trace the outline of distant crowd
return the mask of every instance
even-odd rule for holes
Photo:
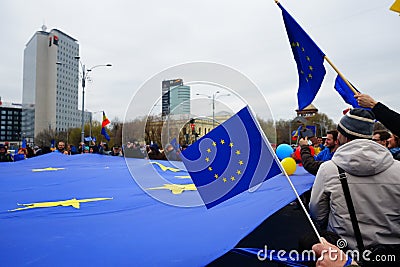
[[[54,148],[46,147],[33,146],[33,148],[28,145],[18,148],[18,150],[13,153],[9,150],[9,143],[0,144],[0,162],[9,162],[18,161],[38,156],[49,153],[61,153],[67,155],[73,155],[86,153],[133,158],[145,158],[161,160],[180,160],[180,152],[187,146],[177,148],[170,144],[166,144],[165,149],[160,149],[156,142],[149,145],[140,145],[140,143],[136,141],[128,142],[123,145],[115,145],[110,148],[107,143],[102,142],[98,145],[94,142],[91,141],[91,144],[80,143],[77,147],[70,144],[66,145],[65,141],[58,141]]]

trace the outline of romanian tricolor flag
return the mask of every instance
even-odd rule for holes
[[[107,132],[105,127],[109,124],[110,124],[110,122],[108,118],[106,116],[104,110],[103,112],[103,118],[102,125],[101,134],[105,137],[107,141],[110,141],[110,138]]]
[[[103,115],[102,126],[103,128],[107,126],[109,123],[110,125],[110,122],[106,115],[105,116],[105,112],[103,110]]]

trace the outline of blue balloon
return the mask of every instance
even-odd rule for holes
[[[292,152],[293,154],[293,149],[290,145],[286,144],[281,144],[277,147],[276,152],[276,154],[279,159],[279,160],[283,160],[284,158],[291,157]]]

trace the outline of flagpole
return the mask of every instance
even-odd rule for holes
[[[299,195],[297,191],[287,173],[280,162],[280,161],[274,150],[272,148],[267,137],[259,124],[258,120],[254,119],[256,125],[263,139],[266,141],[267,147],[280,169],[285,175],[291,187],[294,192],[296,197],[300,204],[316,235],[318,239],[321,243],[324,243],[323,239],[322,239],[317,230],[314,224]],[[252,117],[255,118],[254,115],[255,114],[253,110],[248,106],[248,107],[252,114]]]
[[[352,91],[355,95],[359,94],[356,89],[352,86],[344,76],[338,69],[330,60],[325,54],[324,57],[324,58],[332,67],[343,80],[346,84]],[[279,5],[279,1],[278,0],[274,0],[277,5]]]
[[[312,227],[318,239],[321,243],[324,243],[315,226],[315,225],[312,220],[301,199],[291,180],[283,167],[281,167],[281,169],[285,175],[290,185],[296,196],[296,197],[300,204],[304,212]],[[281,165],[280,163],[279,165]]]
[[[336,67],[325,54],[324,58],[332,67],[342,79],[346,84],[353,92],[355,95],[360,94],[355,89],[348,81],[344,76]]]

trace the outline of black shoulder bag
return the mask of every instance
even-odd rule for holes
[[[360,253],[361,266],[371,267],[380,266],[400,266],[400,244],[384,244],[372,245],[365,248],[362,237],[357,218],[351,196],[349,188],[345,171],[341,167],[337,166],[339,173],[339,179],[341,183],[343,190],[346,202],[350,216],[358,248]],[[365,249],[371,252],[364,254]],[[368,260],[365,258],[363,258],[363,254],[367,256]]]

